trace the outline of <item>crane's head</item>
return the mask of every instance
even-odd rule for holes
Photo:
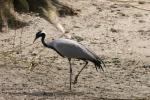
[[[45,33],[43,33],[40,29],[36,34],[36,36],[33,42],[34,43],[37,39],[41,37],[45,37]]]

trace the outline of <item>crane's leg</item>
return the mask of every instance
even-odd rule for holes
[[[95,64],[96,71],[98,72],[97,66]]]
[[[76,84],[79,76],[82,71],[86,66],[88,63],[89,62],[85,61],[85,65],[83,67],[76,76],[74,82],[74,84]]]
[[[71,89],[72,77],[72,71],[71,60],[72,59],[68,58],[70,67],[70,91]]]

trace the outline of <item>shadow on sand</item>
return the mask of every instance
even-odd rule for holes
[[[134,99],[119,99],[115,98],[117,99],[111,98],[107,98],[99,97],[85,96],[86,94],[83,92],[76,92],[66,91],[68,92],[63,91],[59,91],[47,92],[42,91],[40,92],[30,92],[32,93],[28,92],[2,92],[4,93],[16,96],[24,96],[22,95],[31,96],[35,96],[39,97],[43,96],[48,97],[55,97],[56,96],[60,97],[73,96],[74,97],[75,96],[79,96],[83,97],[83,100],[87,99],[90,100],[147,100],[145,99],[138,99],[140,98]]]
[[[43,96],[64,96],[77,95],[77,96],[84,95],[84,93],[80,92],[75,92],[67,91],[69,92],[62,91],[58,91],[48,92],[43,91],[39,92],[2,92],[5,93],[12,95],[20,96],[24,95],[31,96],[40,96],[38,97]]]

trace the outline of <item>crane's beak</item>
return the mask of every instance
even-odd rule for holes
[[[33,42],[34,43],[35,42],[37,38],[35,38]]]

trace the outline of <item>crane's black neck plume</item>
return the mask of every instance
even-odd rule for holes
[[[46,47],[48,48],[55,49],[50,45],[48,45],[45,41],[46,34],[44,33],[42,33],[41,36],[42,37],[41,40],[42,44]]]
[[[48,46],[45,41],[45,37],[46,37],[45,33],[42,33],[41,36],[41,40],[42,44],[46,47],[48,47]]]

